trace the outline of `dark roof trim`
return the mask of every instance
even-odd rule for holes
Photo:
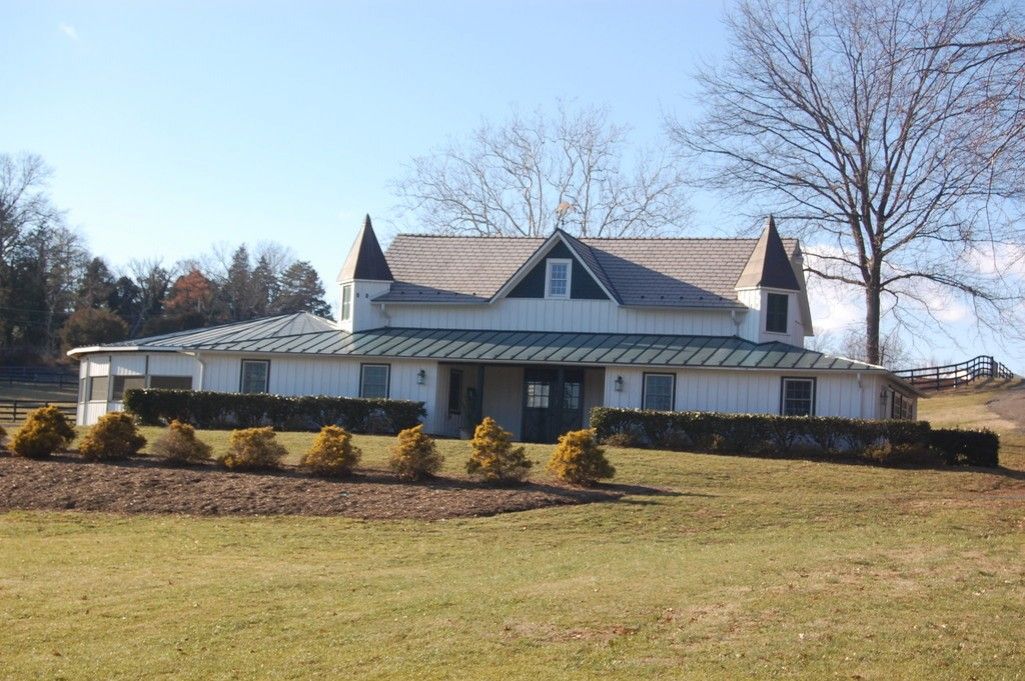
[[[580,263],[588,272],[607,296],[618,304],[622,305],[622,300],[611,284],[607,275],[597,261],[589,247],[560,229],[556,229],[513,274],[496,292],[488,302],[494,302],[507,296],[513,289],[545,256],[560,241],[571,251]]]

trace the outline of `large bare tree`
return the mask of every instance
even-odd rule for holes
[[[732,46],[726,60],[699,73],[704,114],[694,125],[669,121],[670,131],[696,169],[697,181],[735,197],[753,212],[774,212],[806,243],[811,274],[864,290],[866,359],[880,362],[880,318],[890,312],[896,325],[920,331],[941,326],[936,312],[951,301],[969,308],[981,325],[1021,333],[1022,280],[1006,275],[1022,257],[1023,231],[1019,211],[1025,181],[1025,83],[1022,50],[1016,48],[1021,25],[1011,6],[992,0],[740,0],[726,19]]]
[[[516,115],[498,125],[485,122],[462,142],[453,142],[432,154],[414,159],[408,176],[394,186],[404,208],[427,230],[450,234],[527,236],[545,236],[558,227],[580,236],[655,235],[680,229],[687,216],[682,177],[671,159],[657,152],[642,153],[634,159],[625,159],[627,129],[611,123],[604,108],[585,108],[571,113],[561,104],[554,116],[538,111],[527,117]]]

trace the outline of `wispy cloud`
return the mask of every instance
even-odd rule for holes
[[[67,23],[59,23],[58,30],[71,40],[76,42],[79,41],[79,36],[77,31],[75,27]]]

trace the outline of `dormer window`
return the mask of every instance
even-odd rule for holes
[[[768,293],[766,305],[766,322],[765,331],[773,333],[788,333],[788,306],[789,296],[785,294]]]
[[[570,292],[572,268],[572,260],[568,259],[548,259],[546,267],[546,284],[545,297],[556,299],[568,299],[570,296]]]
[[[340,312],[340,320],[345,321],[349,320],[351,316],[352,296],[353,288],[351,284],[342,286]]]

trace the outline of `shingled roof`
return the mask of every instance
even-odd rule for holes
[[[564,239],[583,264],[624,305],[664,307],[739,308],[736,286],[759,240],[751,238],[577,238],[562,233]],[[402,234],[395,238],[385,255],[395,280],[389,292],[375,299],[387,302],[487,303],[547,240],[539,238],[507,237],[474,237]],[[781,243],[787,259],[800,252],[797,239],[782,239]]]

